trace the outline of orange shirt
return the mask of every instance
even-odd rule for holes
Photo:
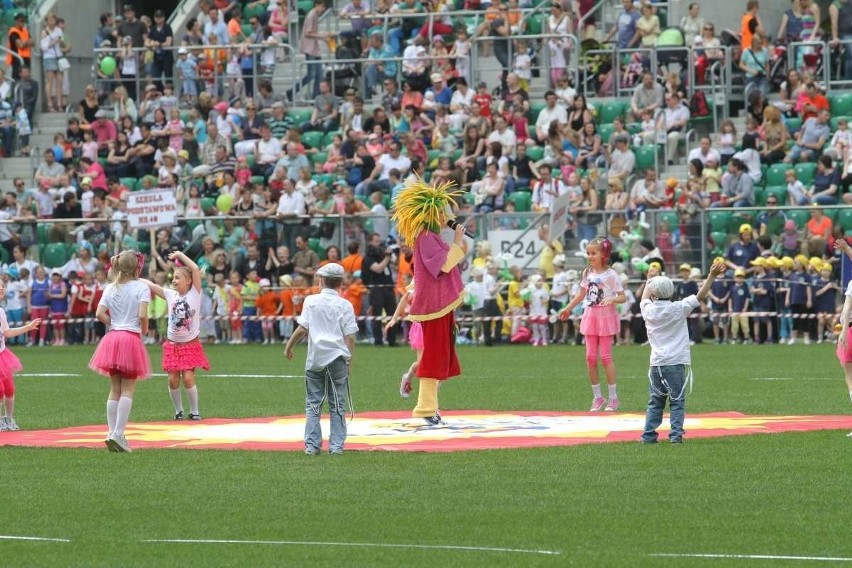
[[[750,22],[755,16],[747,11],[742,17],[741,22],[741,49],[744,51],[752,47],[753,33],[750,28]]]
[[[293,301],[293,290],[288,288],[280,291],[279,296],[279,302],[282,309],[281,314],[285,316],[291,316],[295,315],[295,311]]]
[[[227,27],[229,36],[232,40],[238,38],[242,35],[242,29],[241,25],[237,22],[236,18],[232,18],[228,23]]]
[[[268,291],[260,295],[256,300],[256,307],[259,315],[264,316],[275,316],[277,313],[279,301],[278,294],[272,291]]]
[[[366,287],[360,281],[355,282],[343,291],[343,297],[352,304],[356,317],[361,315],[362,305],[362,297],[367,291]]]
[[[832,234],[833,223],[829,217],[823,216],[820,222],[813,218],[808,221],[806,226],[811,235],[817,236],[825,238]]]
[[[347,256],[341,260],[341,264],[345,272],[352,273],[362,270],[363,257],[359,253],[355,253]]]
[[[396,291],[398,295],[404,294],[406,291],[406,285],[404,284],[403,275],[408,274],[413,276],[413,272],[411,262],[407,260],[403,254],[398,255],[398,276],[396,284]]]

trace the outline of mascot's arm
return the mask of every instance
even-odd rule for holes
[[[442,272],[448,273],[460,263],[465,257],[465,253],[462,248],[455,244],[452,244],[446,255],[446,259],[441,268]]]
[[[418,238],[417,245],[420,249],[419,256],[421,260],[422,266],[433,278],[437,279],[441,273],[448,273],[464,259],[465,254],[463,249],[457,245],[451,244],[448,251],[447,246],[438,234],[430,232],[425,232]]]

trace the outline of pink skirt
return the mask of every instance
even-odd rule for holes
[[[837,356],[840,364],[844,366],[852,361],[852,326],[847,331],[847,348],[844,350],[840,343],[837,344],[836,351]]]
[[[163,344],[162,361],[163,370],[167,372],[176,372],[192,370],[199,368],[209,370],[210,366],[202,345],[198,339],[193,340],[185,343],[176,343],[171,341],[167,341]]]
[[[19,359],[7,348],[0,352],[0,380],[5,380],[13,377],[14,374],[22,370],[22,365]]]
[[[408,338],[409,342],[411,348],[415,350],[422,350],[424,346],[423,339],[423,334],[422,327],[420,322],[411,322]]]
[[[100,341],[89,363],[89,368],[104,376],[120,376],[126,379],[145,379],[151,376],[151,368],[149,356],[143,345],[140,334],[127,331],[109,331]]]
[[[615,305],[586,307],[582,316],[580,330],[583,335],[608,336],[617,335],[620,331],[620,322]]]

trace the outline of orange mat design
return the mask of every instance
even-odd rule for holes
[[[349,425],[346,450],[368,450],[441,452],[572,445],[594,443],[638,441],[644,424],[644,414],[618,413],[570,413],[525,411],[499,412],[475,410],[471,411],[447,411],[444,415],[445,425],[432,427],[404,412],[367,412],[360,414]],[[134,450],[159,448],[294,451],[303,450],[304,415],[234,419],[206,419],[200,422],[178,421],[151,423],[132,423],[127,427],[126,435]],[[768,433],[825,430],[852,430],[852,416],[750,416],[733,412],[720,413],[687,415],[685,426],[687,439]],[[94,425],[59,429],[0,433],[0,446],[50,447],[55,448],[104,448],[105,425]],[[666,438],[668,423],[664,422],[659,430],[661,441]],[[323,416],[323,433],[328,434],[328,418]]]

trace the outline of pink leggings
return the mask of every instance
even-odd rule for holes
[[[605,366],[612,364],[613,360],[612,353],[612,348],[614,336],[605,336],[587,335],[585,338],[587,367],[592,368],[596,367],[598,363],[598,348],[600,351],[600,361]]]
[[[47,320],[49,313],[49,309],[47,306],[41,307],[32,306],[30,318],[33,319],[40,318],[44,320]],[[31,332],[31,340],[35,343],[38,339],[45,340],[47,336],[48,328],[46,321],[43,325],[40,325],[38,329]]]
[[[11,398],[14,397],[15,393],[14,376],[10,373],[6,378],[0,378],[0,399],[7,397]]]

